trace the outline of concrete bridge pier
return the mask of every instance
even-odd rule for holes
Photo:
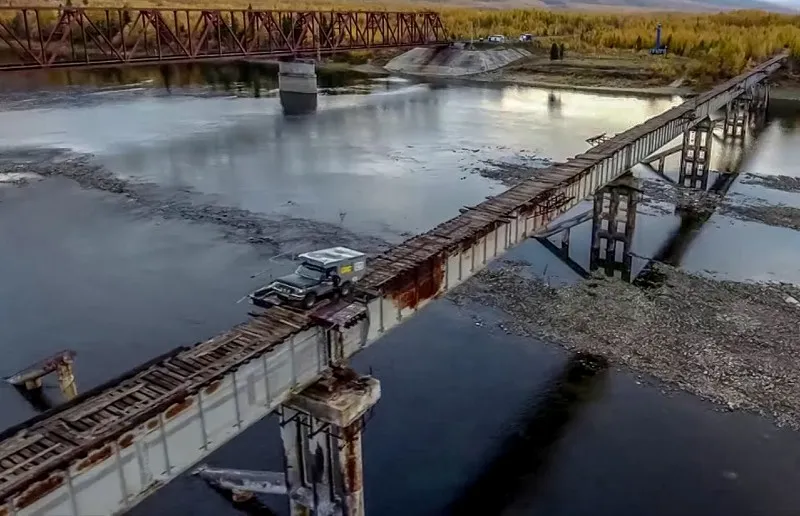
[[[626,281],[631,281],[632,259],[631,250],[636,221],[637,206],[642,194],[637,180],[629,173],[597,190],[594,196],[590,265],[590,270],[604,269],[606,276],[617,276]]]
[[[255,494],[288,495],[291,516],[363,516],[365,512],[363,490],[363,472],[361,438],[366,415],[380,398],[380,382],[371,376],[359,376],[355,371],[339,365],[300,393],[295,395],[278,409],[284,453],[284,472],[276,472],[213,468],[203,465],[193,472],[217,489],[229,493],[234,503],[260,506]]]
[[[753,126],[757,128],[762,127],[766,120],[766,116],[769,100],[770,87],[768,82],[764,81],[755,85],[750,95],[750,106],[749,118]]]
[[[317,87],[315,65],[314,61],[306,60],[292,60],[290,61],[280,61],[279,66],[279,95],[284,114],[290,116],[308,114],[315,112],[317,107]]]
[[[730,102],[726,107],[726,111],[723,128],[723,136],[727,139],[744,139],[746,135],[746,129],[749,122],[750,106],[750,102],[747,98],[739,97]]]
[[[711,154],[711,146],[713,139],[713,129],[714,125],[710,118],[706,118],[696,125],[686,130],[683,137],[678,185],[684,187],[706,190],[708,184],[710,160]],[[744,135],[744,125],[741,129]]]
[[[359,376],[352,370],[338,367],[331,375],[317,382],[294,397],[282,407],[280,415],[281,435],[284,447],[286,482],[292,516],[325,515],[364,516],[363,473],[361,438],[365,416],[380,398],[380,382],[369,376]]]

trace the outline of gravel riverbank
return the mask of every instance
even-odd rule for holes
[[[376,254],[388,248],[389,243],[379,238],[354,233],[339,225],[288,216],[268,216],[235,207],[218,204],[215,199],[187,188],[172,188],[152,183],[131,181],[118,177],[94,160],[92,156],[73,153],[65,150],[49,150],[33,149],[10,151],[0,154],[0,177],[17,186],[42,178],[61,177],[74,181],[84,188],[98,190],[122,196],[132,207],[147,216],[182,220],[216,225],[230,241],[257,245],[264,252],[271,255],[291,251],[299,246],[311,248],[341,245],[357,248],[371,254]]]
[[[756,185],[787,192],[800,193],[800,177],[796,177],[781,175],[761,175],[749,173],[743,176],[740,181],[744,184]]]
[[[454,292],[451,297],[458,305],[475,302],[499,309],[511,318],[502,328],[508,332],[553,340],[572,350],[597,354],[729,408],[750,410],[775,419],[778,424],[800,428],[800,294],[800,288],[784,284],[761,284],[720,281],[688,274],[666,266],[657,266],[653,273],[661,281],[647,289],[613,279],[596,276],[585,282],[557,289],[523,274],[523,267],[518,264],[505,264],[498,269],[485,270]]]
[[[800,231],[800,209],[789,206],[768,203],[761,200],[737,193],[731,193],[724,197],[718,192],[681,189],[663,181],[645,180],[640,183],[644,196],[642,203],[653,211],[666,216],[674,210],[666,208],[665,203],[692,209],[697,215],[704,214],[709,215],[717,210],[724,215],[744,221],[757,222],[777,227],[781,227]],[[792,193],[796,186],[795,179],[784,176],[766,177],[747,174],[741,181],[746,184],[755,184]]]

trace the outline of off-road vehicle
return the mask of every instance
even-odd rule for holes
[[[344,247],[335,247],[302,254],[297,257],[302,261],[294,273],[278,278],[267,285],[255,291],[249,296],[252,303],[258,306],[266,307],[288,303],[310,309],[322,298],[333,296],[349,297],[353,293],[354,284],[366,274],[366,254]]]

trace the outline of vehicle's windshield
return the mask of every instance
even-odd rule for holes
[[[305,264],[301,264],[297,269],[295,273],[300,276],[312,280],[319,281],[323,279],[324,275],[323,271],[309,266]]]

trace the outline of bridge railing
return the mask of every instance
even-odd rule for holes
[[[257,56],[276,57],[324,54],[362,49],[397,48],[446,43],[446,33],[438,14],[433,12],[345,11],[311,11],[180,9],[41,7],[0,7],[0,71],[10,70],[152,63],[186,62],[199,60],[244,58]]]

